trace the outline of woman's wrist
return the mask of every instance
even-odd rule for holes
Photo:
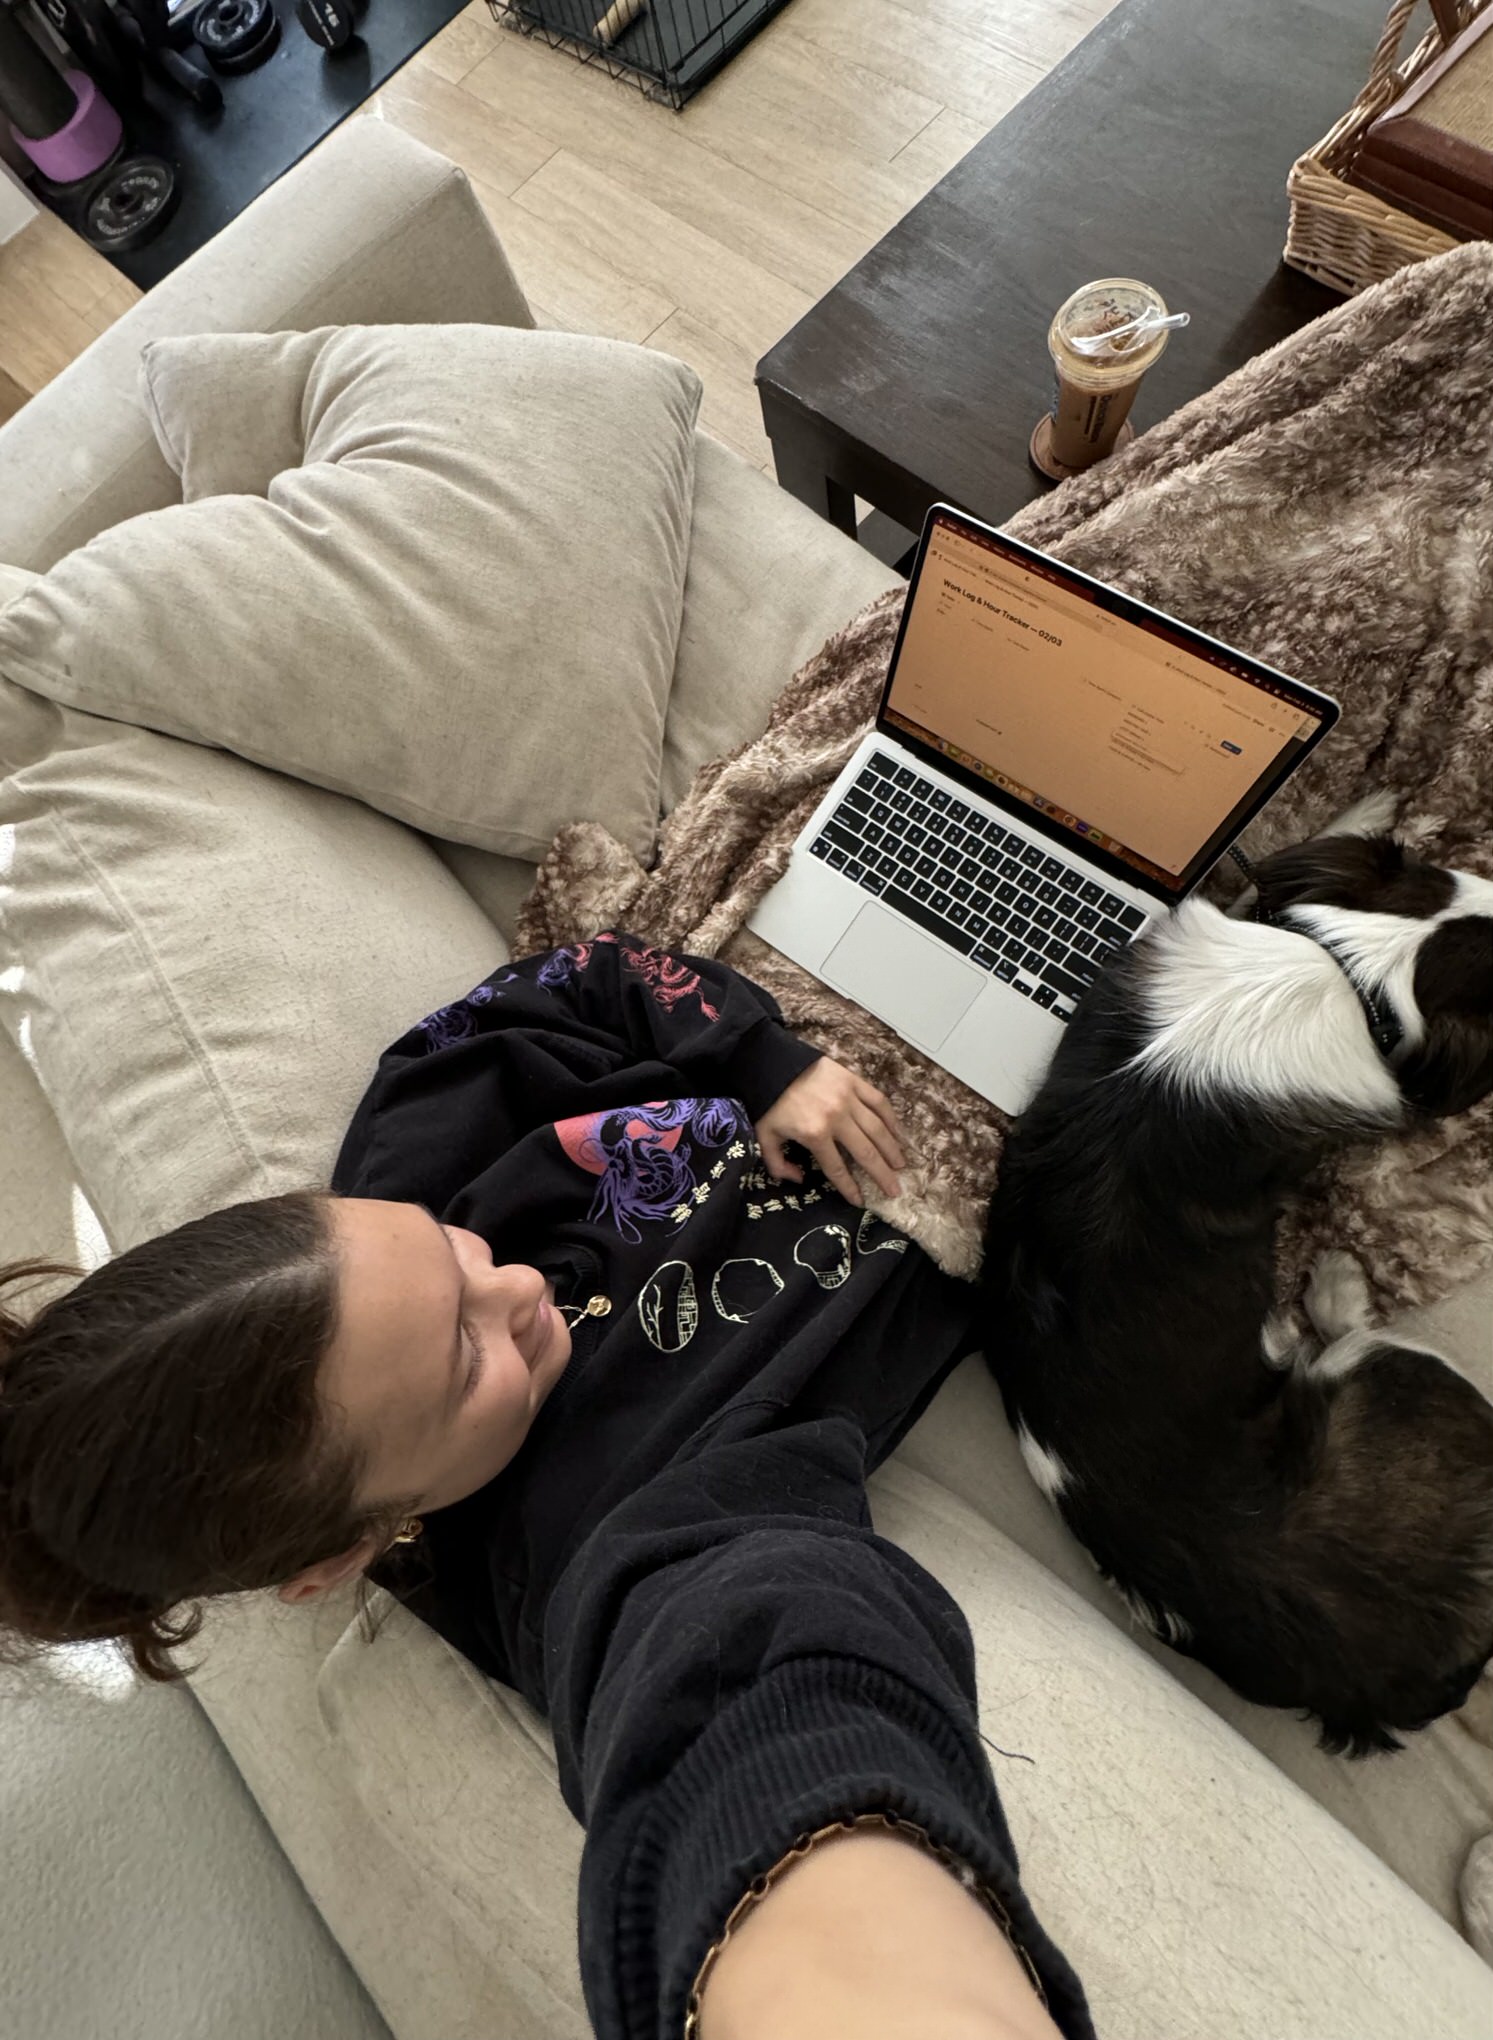
[[[923,2040],[934,2032],[943,2040],[1056,2040],[1057,2030],[1041,2003],[1027,1965],[985,1903],[904,1829],[864,1825],[831,1833],[773,1877],[771,1888],[740,1917],[703,1974],[697,2030],[700,2040]]]

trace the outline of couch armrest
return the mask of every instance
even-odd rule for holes
[[[0,1669],[5,1736],[0,1751],[0,1814],[5,1846],[5,1904],[0,1913],[0,1973],[4,1978],[6,2026],[16,2040],[81,2040],[86,2034],[138,2040],[391,2040],[391,2031],[319,1915],[198,1703],[186,1689],[133,1681],[108,1646],[88,1644],[19,1670]]]
[[[160,455],[136,387],[140,350],[153,337],[209,331],[270,331],[352,323],[478,322],[532,326],[530,310],[464,174],[450,162],[374,118],[351,120],[126,314],[0,430],[0,561],[43,571],[68,551],[124,518],[180,500],[180,485]]]

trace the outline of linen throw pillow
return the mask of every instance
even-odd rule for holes
[[[231,1202],[327,1181],[346,1124],[383,1048],[418,1016],[460,995],[506,959],[506,943],[425,840],[364,804],[300,784],[225,753],[59,706],[0,678],[0,1027],[19,1048],[52,1108],[78,1183],[116,1250]],[[4,1156],[23,1187],[39,1165],[13,1125],[0,1126]],[[38,578],[0,564],[0,614]],[[53,1178],[35,1183],[38,1212],[55,1217],[67,1187]],[[44,1243],[47,1254],[68,1260],[76,1245],[68,1227]],[[0,1237],[0,1260],[16,1245]]]
[[[569,334],[471,325],[349,328],[264,336],[203,335],[153,342],[143,353],[145,395],[163,451],[182,476],[185,503],[129,520],[69,555],[0,615],[0,674],[58,703],[204,744],[364,802],[435,836],[537,861],[566,821],[596,819],[646,858],[656,835],[664,722],[682,616],[700,381],[686,365],[637,346]]]

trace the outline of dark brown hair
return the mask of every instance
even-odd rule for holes
[[[8,1291],[77,1272],[41,1261],[0,1269],[0,1660],[15,1661],[49,1645],[110,1637],[123,1642],[143,1677],[166,1683],[185,1675],[170,1655],[199,1633],[206,1597],[280,1585],[309,1564],[339,1555],[372,1531],[386,1539],[405,1510],[396,1505],[371,1513],[355,1501],[364,1458],[318,1402],[317,1368],[336,1331],[338,1299],[329,1199],[307,1190],[230,1206],[135,1247],[89,1274],[25,1322],[10,1311]]]

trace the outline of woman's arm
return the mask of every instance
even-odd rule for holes
[[[805,1838],[838,1821],[878,1814],[918,1830],[968,1872],[995,1902],[1067,2040],[1092,2040],[1080,1984],[1038,1924],[1019,1882],[1014,1853],[978,1729],[970,1633],[955,1603],[914,1561],[870,1531],[864,1491],[864,1439],[848,1417],[733,1435],[729,1411],[703,1452],[674,1464],[604,1518],[570,1562],[548,1604],[542,1641],[545,1686],[566,1800],[588,1830],[580,1887],[580,1961],[597,2040],[680,2035],[704,1961],[744,1896]],[[967,1947],[989,1957],[987,2000],[999,2004],[1007,1970],[975,1903],[943,1868],[861,1852],[859,1837],[831,1849],[839,1862],[796,1866],[762,1907],[756,1945],[799,1944],[804,2005],[835,1978],[806,1945],[874,1884],[900,1904],[913,1877],[953,1952]],[[733,1959],[716,2017],[757,2016],[754,1992],[775,1963]],[[741,2040],[787,2040],[786,2029],[744,2029]],[[907,2039],[943,2031],[927,2019]],[[738,2040],[731,2026],[705,2040]]]
[[[525,1135],[552,1122],[653,1098],[718,1097],[738,1099],[756,1122],[820,1055],[787,1028],[772,997],[722,963],[659,951],[628,936],[610,934],[501,968],[463,997],[425,1017],[387,1049],[347,1131],[332,1179],[339,1194],[406,1198],[442,1211],[450,1197]]]
[[[1022,1961],[986,1906],[933,1857],[895,1834],[866,1829],[823,1841],[786,1871],[723,1944],[702,1991],[698,2040],[929,2040],[1057,2040],[1058,2031],[1039,2000]]]

